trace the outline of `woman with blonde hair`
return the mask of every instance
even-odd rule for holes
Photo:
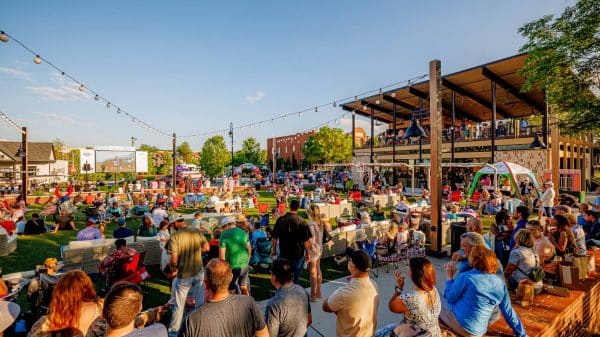
[[[315,204],[311,204],[308,209],[309,223],[309,228],[312,234],[310,251],[309,252],[309,260],[308,265],[311,291],[310,294],[310,301],[316,301],[316,299],[321,297],[321,293],[322,275],[320,265],[320,260],[322,252],[323,232],[323,223],[321,219],[320,207]]]
[[[86,335],[93,321],[102,314],[102,302],[98,299],[92,282],[88,275],[81,271],[74,270],[64,274],[54,288],[47,315],[42,316],[33,326],[27,337],[40,337],[50,335],[51,332],[66,329],[77,329],[82,335]]]

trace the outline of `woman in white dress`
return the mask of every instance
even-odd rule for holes
[[[312,234],[310,251],[309,252],[309,260],[308,265],[311,290],[310,295],[310,301],[316,301],[316,299],[321,297],[321,293],[322,275],[320,265],[320,260],[322,252],[323,240],[323,224],[321,220],[321,214],[320,209],[316,204],[311,204],[308,210],[309,220],[309,228]]]
[[[167,252],[167,245],[170,239],[170,233],[169,224],[168,220],[162,220],[159,225],[159,230],[157,234],[160,241],[161,253],[161,259],[160,264],[161,270],[164,270],[167,265],[169,264],[170,256]]]

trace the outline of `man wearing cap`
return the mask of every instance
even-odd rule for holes
[[[126,227],[126,222],[124,218],[119,218],[117,222],[118,226],[118,228],[113,231],[113,237],[117,239],[125,238],[128,237],[133,236],[133,231]]]
[[[340,337],[351,336],[373,336],[377,327],[377,314],[379,302],[378,290],[376,286],[370,279],[368,274],[371,266],[371,260],[367,253],[361,250],[353,252],[348,263],[348,268],[352,278],[348,284],[338,289],[323,302],[323,311],[336,314],[336,336]]]
[[[277,250],[277,246],[279,243],[279,258],[290,260],[294,273],[294,283],[299,284],[299,276],[302,268],[303,262],[309,260],[310,240],[312,236],[309,227],[304,219],[297,215],[299,205],[299,201],[295,199],[290,202],[290,212],[278,218],[272,232],[272,250],[271,255],[275,257]]]
[[[172,274],[176,275],[172,283],[171,291],[172,293],[171,297],[176,300],[173,306],[172,317],[169,326],[169,336],[177,336],[181,326],[183,318],[187,296],[191,289],[195,299],[195,306],[198,307],[203,304],[204,293],[203,282],[204,277],[202,259],[202,252],[208,252],[210,247],[204,236],[199,229],[195,229],[187,226],[182,216],[171,218],[171,222],[177,231],[170,238],[168,246],[168,253],[171,254],[170,265]]]
[[[104,236],[96,226],[96,224],[93,220],[89,219],[86,223],[87,227],[79,231],[77,235],[77,239],[78,241],[82,241],[98,239],[104,238]]]
[[[544,207],[544,212],[547,217],[552,217],[553,215],[554,197],[555,199],[556,194],[554,190],[554,186],[552,182],[550,181],[549,181],[545,183],[545,187],[546,189],[543,194],[541,198],[542,204],[543,209]]]
[[[244,295],[250,296],[248,285],[248,275],[249,269],[248,265],[251,252],[251,247],[247,233],[243,229],[236,227],[236,219],[232,217],[225,217],[222,221],[222,226],[223,232],[219,240],[219,258],[226,261],[230,264],[233,274],[233,278],[229,286],[230,291],[238,290]]]

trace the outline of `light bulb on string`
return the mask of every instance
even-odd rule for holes
[[[375,102],[378,106],[380,104],[380,100],[376,100]]]
[[[365,104],[363,107],[363,110],[367,111],[365,110],[367,110],[367,106]]]
[[[337,105],[336,101],[333,101],[333,107],[335,108]]]
[[[85,91],[85,87],[82,83],[79,87],[79,91],[81,91],[81,92]]]
[[[0,31],[0,41],[5,42],[5,43],[9,41],[9,39],[8,35],[4,34],[6,33],[2,31]]]
[[[38,55],[36,55],[33,60],[35,64],[41,64],[42,62],[42,60],[40,56]]]
[[[391,95],[391,97],[396,97],[396,93],[394,92],[392,92]]]
[[[287,115],[284,115],[283,118],[285,121],[287,119]]]
[[[111,108],[111,104],[112,103],[108,102],[107,101],[106,108]]]
[[[318,112],[318,107],[315,107],[315,112]]]
[[[302,117],[303,113],[302,115],[302,112],[300,112],[298,113],[299,117]]]
[[[99,99],[99,95],[96,94],[94,98],[94,100],[98,101]]]
[[[121,114],[119,113],[121,113],[121,109],[119,107],[117,110],[117,113]]]

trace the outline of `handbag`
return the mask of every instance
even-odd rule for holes
[[[539,261],[538,255],[534,253],[535,261],[535,265],[527,275],[522,269],[517,266],[517,269],[528,276],[529,279],[534,282],[539,282],[543,280],[545,276],[544,268],[540,266]]]
[[[587,277],[588,271],[588,260],[587,256],[583,256],[567,255],[569,256],[565,256],[565,261],[571,262],[574,266],[578,268],[578,275],[579,279],[583,279]]]

